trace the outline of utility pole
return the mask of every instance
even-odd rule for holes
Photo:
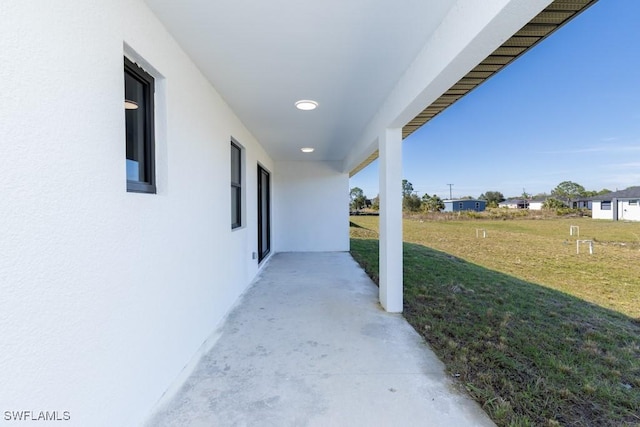
[[[445,184],[449,186],[450,193],[450,197],[449,200],[452,200],[452,186],[455,184]]]

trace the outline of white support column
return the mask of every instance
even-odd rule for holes
[[[400,313],[403,309],[403,285],[402,222],[402,128],[385,129],[384,134],[379,137],[379,168],[380,210],[379,225],[380,235],[379,258],[379,294],[380,302],[387,312]]]

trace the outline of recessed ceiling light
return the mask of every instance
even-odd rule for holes
[[[310,153],[314,151],[314,148],[310,147],[303,147],[305,148],[301,148],[301,151],[305,153]]]
[[[307,111],[316,109],[318,107],[318,103],[316,101],[310,100],[300,100],[295,103],[296,107],[301,110]]]
[[[134,110],[139,108],[137,107],[139,107],[137,103],[133,101],[125,99],[124,104],[126,110]]]

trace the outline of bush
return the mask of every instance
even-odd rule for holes
[[[557,210],[564,209],[568,209],[567,208],[566,204],[562,201],[554,198],[548,198],[542,205],[543,209],[552,210],[556,209]]]
[[[403,198],[403,210],[406,211],[413,212],[417,212],[420,210],[422,202],[420,198],[415,194],[410,194],[412,195],[405,195]]]
[[[469,210],[470,211],[465,211],[461,213],[468,218],[473,219],[478,219],[486,217],[480,212],[473,211]]]

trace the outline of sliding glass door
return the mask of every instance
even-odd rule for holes
[[[258,164],[258,259],[260,263],[269,253],[271,240],[270,235],[270,174]]]

